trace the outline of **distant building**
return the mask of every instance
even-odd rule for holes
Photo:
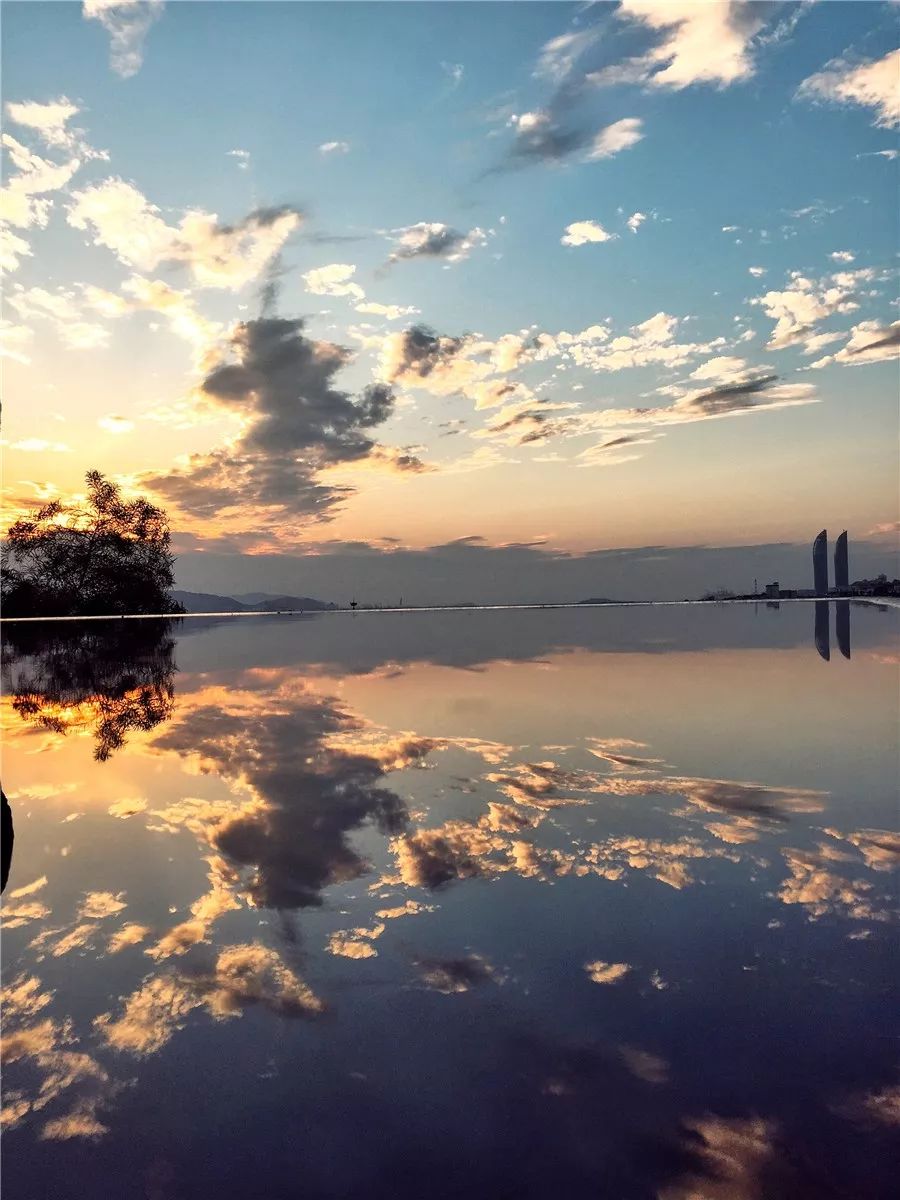
[[[780,586],[778,581],[776,581],[766,585],[765,590],[765,594],[767,598],[776,599],[780,598]]]
[[[845,591],[849,590],[849,569],[848,546],[848,536],[847,531],[843,531],[836,540],[834,555],[834,586],[836,590]]]
[[[828,568],[827,545],[827,530],[823,529],[814,540],[812,551],[813,558],[814,586],[815,595],[823,597],[828,595]]]

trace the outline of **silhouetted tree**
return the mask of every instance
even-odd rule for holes
[[[143,497],[124,501],[119,487],[94,469],[85,475],[88,491],[83,508],[54,501],[10,526],[4,551],[2,591],[3,612],[6,617],[160,613],[184,611],[169,595],[174,581],[169,528],[165,512]]]
[[[69,622],[46,626],[23,624],[4,628],[2,679],[4,693],[12,695],[12,707],[23,720],[41,729],[64,736],[78,730],[90,730],[95,740],[94,758],[103,762],[123,746],[130,731],[151,731],[170,717],[174,707],[174,640],[171,635],[172,621],[163,619],[121,622]]]

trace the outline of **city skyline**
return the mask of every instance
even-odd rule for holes
[[[412,594],[436,560],[452,571],[460,600],[498,584],[516,555],[551,574],[568,559],[605,563],[596,587],[629,598],[647,586],[687,593],[697,553],[734,562],[733,547],[794,546],[798,563],[818,525],[852,530],[859,575],[892,569],[898,514],[895,281],[898,94],[896,24],[889,5],[575,4],[472,5],[110,4],[4,5],[4,258],[6,267],[4,485],[9,518],[50,498],[77,495],[94,467],[167,507],[176,540],[179,585],[199,590],[315,591],[302,581],[314,567],[328,598],[382,554],[396,570],[392,592]],[[660,583],[648,585],[645,560],[658,554]],[[730,573],[698,585],[740,585]]]

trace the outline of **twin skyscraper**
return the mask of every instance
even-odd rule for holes
[[[829,595],[828,570],[827,531],[823,529],[814,540],[812,552],[813,556],[814,584],[815,595],[823,597]],[[849,591],[849,572],[848,539],[847,531],[843,531],[836,540],[834,554],[834,590],[844,592]]]

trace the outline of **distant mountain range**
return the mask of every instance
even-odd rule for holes
[[[239,598],[206,593],[200,593],[174,589],[171,596],[190,613],[246,612],[257,611],[269,612],[290,611],[324,611],[337,609],[337,605],[314,598],[279,595],[258,592],[241,594]]]

